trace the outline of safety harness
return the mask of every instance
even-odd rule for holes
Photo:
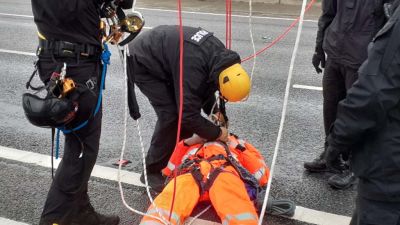
[[[215,155],[206,159],[200,158],[196,154],[205,146],[204,144],[199,147],[194,154],[185,159],[183,163],[177,168],[177,176],[186,173],[191,173],[194,179],[198,185],[200,189],[200,195],[208,192],[211,187],[220,173],[227,172],[223,168],[230,165],[234,168],[240,177],[244,182],[250,198],[253,200],[257,197],[257,191],[260,187],[256,178],[245,168],[237,161],[229,149],[228,145],[226,143],[218,141],[217,143],[225,149],[226,155],[222,154]],[[210,165],[211,169],[208,175],[206,176],[203,175],[200,170],[200,163],[206,163]],[[236,144],[236,149],[242,152],[246,150],[244,146],[240,144]],[[212,161],[226,161],[217,167],[212,166]]]

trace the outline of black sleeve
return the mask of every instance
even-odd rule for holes
[[[334,18],[336,14],[336,12],[337,0],[322,0],[322,14],[319,18],[318,23],[318,28],[316,40],[316,46],[318,47],[322,47],[322,45],[326,28],[330,25]]]
[[[133,0],[122,0],[117,4],[123,9],[128,9],[132,8],[133,2]],[[103,3],[112,2],[115,0],[95,0],[99,5]]]
[[[390,39],[390,34],[395,37],[400,35],[400,32],[396,32],[392,29],[387,29],[387,31],[380,34],[376,38],[374,43],[370,45],[368,58],[359,69],[359,79],[348,92],[346,99],[339,103],[337,115],[331,134],[328,139],[330,145],[335,149],[343,149],[342,151],[349,151],[351,146],[361,140],[366,132],[378,130],[387,119],[387,115],[391,110],[399,107],[400,97],[400,42],[394,38]],[[395,30],[400,31],[400,22]],[[395,43],[395,46],[387,43]]]
[[[214,95],[210,93],[210,94],[206,100],[204,102],[202,108],[205,114],[210,115],[210,114],[215,112],[215,108],[216,110],[217,106],[215,106],[216,101],[215,96],[216,95]],[[214,112],[212,112],[212,111],[214,107]]]
[[[133,0],[123,0],[120,4],[119,2],[119,6],[124,9],[128,9],[132,8],[133,2]]]
[[[184,77],[183,100],[183,107],[182,126],[186,129],[190,130],[202,137],[208,140],[214,140],[218,138],[220,134],[220,128],[205,118],[201,114],[201,110],[203,106],[204,99],[203,94],[208,84],[204,75],[205,71],[202,70],[197,64],[193,63],[185,63],[184,66]],[[180,92],[179,89],[179,69],[174,77],[174,81],[176,102],[179,103]],[[179,111],[179,104],[177,104],[178,108]]]

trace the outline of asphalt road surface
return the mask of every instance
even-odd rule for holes
[[[303,162],[313,160],[322,149],[324,136],[322,114],[322,91],[291,87],[286,119],[272,184],[272,197],[290,199],[299,206],[315,210],[350,217],[354,207],[355,187],[341,191],[333,190],[325,183],[330,174],[310,174],[304,171]],[[21,106],[21,95],[26,91],[24,86],[33,69],[34,53],[37,44],[36,27],[33,21],[29,0],[0,0],[0,146],[46,155],[50,155],[50,130],[34,127],[25,119]],[[278,132],[287,77],[297,29],[293,29],[285,39],[258,57],[253,78],[253,89],[250,97],[246,102],[227,105],[231,131],[252,143],[260,150],[270,164]],[[18,159],[8,159],[0,156],[0,217],[29,224],[37,224],[51,180],[51,174],[49,168],[24,162]],[[115,169],[114,163],[120,155],[123,140],[124,120],[124,75],[116,48],[112,47],[112,63],[109,69],[103,103],[104,107],[103,126],[100,150],[97,165]],[[122,206],[117,181],[93,177],[89,183],[90,195],[95,208],[102,213],[111,213],[120,215],[122,219],[121,224],[138,224],[140,217]],[[298,52],[294,67],[292,85],[321,86],[321,75],[316,74],[311,64],[317,25],[316,21],[305,21]],[[279,18],[253,17],[253,32],[256,49],[260,49],[269,43],[286,29],[293,20]],[[185,25],[200,26],[215,33],[221,40],[225,41],[225,14],[183,13],[183,21]],[[248,23],[248,18],[233,16],[232,48],[244,58],[252,53]],[[141,150],[135,122],[129,117],[127,127],[128,138],[125,157],[133,162],[123,169],[135,173],[141,173]],[[151,8],[138,8],[145,17],[147,29],[162,24],[177,24],[176,12]],[[145,148],[147,150],[155,122],[155,115],[147,100],[138,92],[138,98],[142,114],[141,127]],[[124,184],[125,197],[128,203],[136,209],[145,210],[149,204],[143,187],[132,184]],[[286,224],[310,224],[303,221],[267,216],[266,223],[271,225]],[[219,221],[212,210],[201,217],[205,220]],[[250,72],[252,64],[252,60],[243,64]]]

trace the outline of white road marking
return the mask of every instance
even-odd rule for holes
[[[226,16],[225,14],[217,13],[200,12],[188,11],[182,11],[183,14],[192,14],[205,15],[222,16]],[[252,18],[264,19],[277,20],[293,21],[296,19],[290,18],[275,17],[259,16],[252,16]],[[159,9],[145,8],[137,7],[134,9],[138,9],[152,11],[171,12],[177,13],[177,10]],[[232,15],[232,17],[244,18],[248,18],[250,16],[246,15],[239,15],[235,14],[237,15]],[[316,23],[319,21],[315,20],[303,20],[306,22],[312,22]]]
[[[15,221],[5,218],[0,217],[0,224],[3,225],[27,225],[29,224],[25,223]]]
[[[322,91],[322,87],[311,86],[303,85],[302,85],[295,84],[291,87],[299,89],[304,89],[313,90]]]
[[[259,16],[252,16],[252,18],[264,19],[275,20],[293,21],[296,19],[290,18],[273,17]],[[191,14],[206,15],[221,16],[225,16],[225,14],[215,13],[200,12],[186,11],[182,11],[183,14]],[[150,11],[169,12],[177,13],[177,10],[159,9],[146,8],[136,7],[136,9],[146,10]],[[6,13],[0,13],[0,15],[7,16],[21,17],[28,18],[33,18],[33,16],[31,15],[25,15]],[[232,17],[243,18],[247,18],[250,16],[246,15],[232,15]],[[306,22],[311,22],[316,23],[319,21],[315,20],[303,20]]]
[[[351,218],[346,216],[338,215],[297,206],[295,215],[292,219],[308,223],[316,224],[321,225],[342,225],[349,224]],[[46,155],[37,153],[20,150],[7,147],[0,146],[0,158],[17,161],[21,162],[49,168],[51,167],[51,156]],[[108,180],[117,181],[117,177],[118,169],[96,165],[93,170],[92,176]],[[145,187],[140,181],[140,174],[135,172],[121,171],[121,179],[123,183],[130,184],[136,186]],[[195,220],[199,222],[194,224],[220,224],[203,220]],[[57,167],[60,161],[60,159],[54,161],[55,167]],[[0,220],[0,224],[4,224]]]
[[[0,52],[3,53],[17,54],[21,55],[36,56],[36,54],[34,53],[19,51],[12,50],[0,49]]]
[[[4,13],[0,13],[0,15],[5,16],[21,17],[28,18],[33,18],[33,16],[31,15],[26,15],[14,14]]]

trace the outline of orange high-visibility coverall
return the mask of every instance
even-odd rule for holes
[[[187,146],[181,141],[177,146],[167,166],[163,171],[164,175],[171,177],[175,174],[173,171],[183,163],[189,160],[197,160],[197,163],[189,169],[181,168],[177,172],[175,201],[171,219],[171,224],[183,224],[186,218],[189,217],[192,211],[198,202],[204,200],[209,200],[214,207],[223,224],[236,225],[252,225],[258,223],[258,216],[255,207],[248,194],[244,183],[236,170],[226,159],[227,154],[224,146],[219,142],[208,142],[204,144],[198,144],[191,146]],[[231,135],[227,144],[234,158],[256,178],[262,187],[267,183],[269,176],[269,169],[266,165],[262,156],[258,150],[250,144],[232,135]],[[174,183],[172,179],[160,194],[156,198],[154,202],[158,210],[167,221],[173,197]],[[204,191],[199,187],[199,180],[190,172],[196,167],[203,177],[201,182],[209,186],[208,190]],[[144,216],[140,225],[157,225],[162,223],[152,217]],[[147,214],[159,217],[159,215],[154,207],[150,205]],[[223,172],[218,173],[215,178],[212,173],[217,169]],[[207,183],[210,179],[214,179],[211,184]],[[221,155],[225,157],[215,157]]]

